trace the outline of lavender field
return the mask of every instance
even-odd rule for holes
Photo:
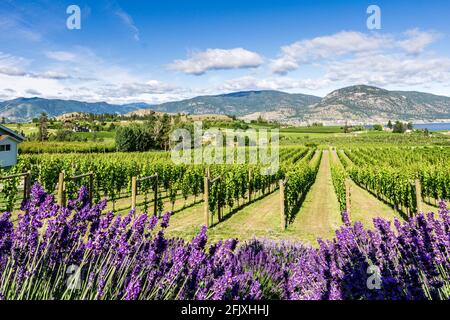
[[[449,211],[442,202],[438,213],[419,214],[405,222],[396,221],[392,224],[382,219],[374,219],[374,229],[366,230],[359,221],[352,225],[344,211],[343,216],[344,226],[337,230],[334,240],[319,241],[319,247],[315,248],[296,242],[256,239],[241,243],[237,238],[209,244],[205,227],[190,241],[165,237],[164,233],[170,222],[171,213],[167,213],[160,219],[133,211],[121,217],[105,210],[106,200],[90,206],[86,187],[81,188],[77,199],[69,201],[67,207],[57,206],[53,195],[47,194],[38,183],[32,187],[31,199],[22,205],[22,212],[17,223],[11,222],[11,213],[2,213],[0,220],[0,298],[5,300],[18,299],[80,299],[133,300],[137,299],[254,300],[264,299],[303,300],[338,300],[343,299],[386,300],[402,299],[413,300],[446,300],[450,298],[450,226]]]

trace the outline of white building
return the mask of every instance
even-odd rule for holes
[[[4,126],[0,125],[0,167],[9,167],[15,165],[17,162],[18,144],[24,141],[24,137],[23,137],[10,129]]]

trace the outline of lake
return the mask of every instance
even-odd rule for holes
[[[450,130],[450,123],[432,123],[428,124],[414,124],[414,128],[417,129],[427,129],[430,131]]]

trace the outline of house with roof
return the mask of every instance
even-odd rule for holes
[[[10,129],[4,126],[0,125],[0,168],[14,166],[17,162],[18,144],[24,141],[24,137]]]

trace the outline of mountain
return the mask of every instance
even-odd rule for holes
[[[33,118],[38,117],[42,112],[46,112],[51,117],[59,116],[66,113],[78,112],[87,113],[94,113],[98,114],[103,113],[114,113],[123,114],[142,108],[148,108],[150,105],[143,103],[139,103],[123,105],[119,105],[109,104],[105,102],[99,102],[91,103],[72,100],[48,99],[40,98],[34,97],[36,98],[21,98],[0,102],[0,116],[5,118],[11,122],[18,122],[29,121]]]
[[[312,104],[319,102],[321,98],[315,96],[300,94],[291,94],[278,91],[265,90],[263,91],[246,91],[210,96],[201,96],[190,99],[180,101],[164,103],[153,107],[155,111],[196,114],[226,114],[240,116],[248,115],[253,113],[277,111],[283,109],[289,109],[292,115],[296,114]]]
[[[303,121],[310,121],[332,122],[336,123],[348,121],[349,122],[359,122],[372,123],[391,119],[395,120],[416,121],[436,121],[450,119],[450,97],[440,96],[426,93],[402,91],[390,91],[375,87],[363,85],[357,85],[340,89],[332,92],[323,98],[319,103],[309,106],[305,112],[301,117]]]
[[[179,113],[197,115],[211,114],[222,115],[235,115],[245,119],[255,119],[259,117],[291,124],[302,124],[314,122],[321,122],[325,124],[358,123],[380,123],[389,120],[398,120],[419,122],[442,121],[450,121],[450,97],[440,96],[427,93],[411,91],[390,91],[380,88],[364,85],[357,85],[336,90],[322,98],[314,96],[301,94],[291,94],[278,91],[247,91],[209,96],[201,96],[190,99],[165,103],[151,106],[145,103],[135,103],[123,105],[114,105],[103,102],[91,103],[69,100],[51,100],[40,98],[21,98],[0,102],[0,117],[5,117],[9,121],[28,121],[45,111],[51,117],[73,112],[132,114],[143,114],[154,111],[158,112]]]

